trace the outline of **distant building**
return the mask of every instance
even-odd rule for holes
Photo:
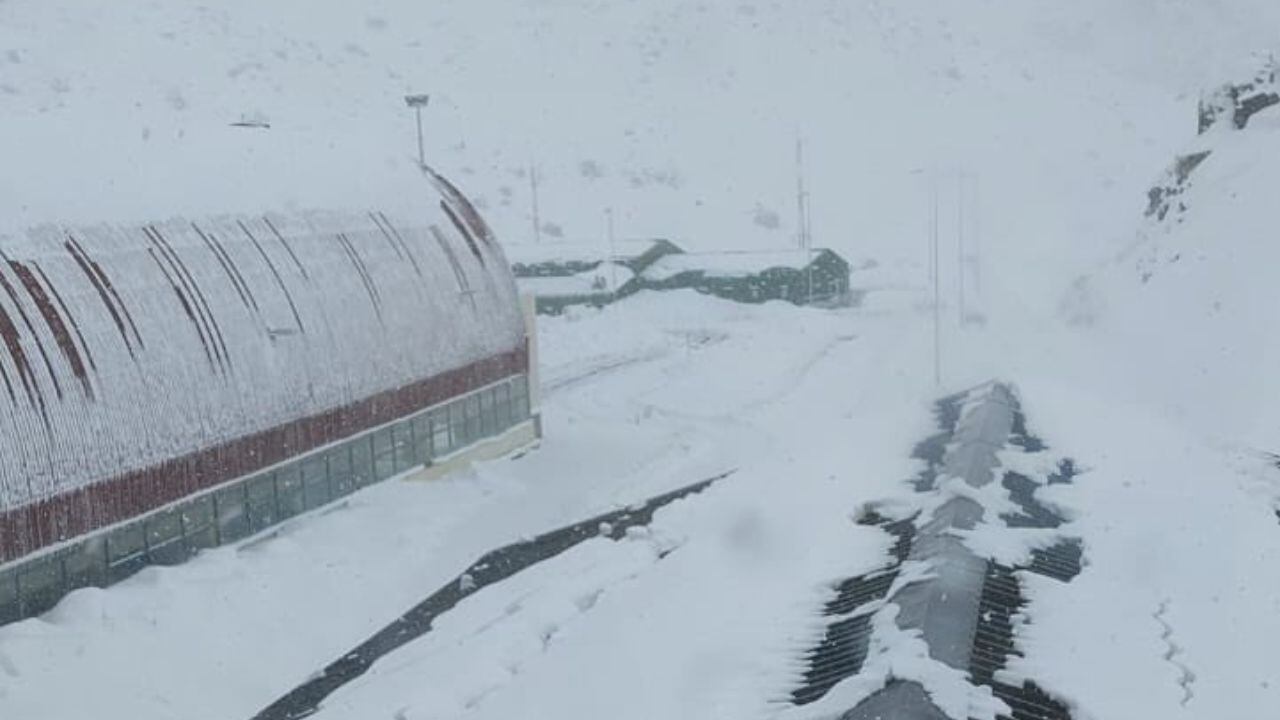
[[[830,249],[798,250],[777,251],[732,251],[682,254],[665,256],[652,263],[641,272],[636,282],[638,289],[666,290],[688,288],[743,303],[760,303],[772,300],[781,300],[800,305],[841,303],[851,299],[849,263]]]
[[[636,280],[640,273],[663,257],[682,254],[683,250],[667,239],[617,241],[613,245],[557,243],[509,246],[506,250],[520,290],[535,297],[537,312],[541,314],[559,314],[567,307],[575,305],[603,306],[637,291],[640,287]]]

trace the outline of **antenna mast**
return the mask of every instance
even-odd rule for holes
[[[533,162],[530,162],[529,171],[531,191],[532,219],[535,243],[541,243],[541,228],[539,204],[539,185],[537,167]]]
[[[962,327],[966,320],[965,295],[965,275],[966,271],[965,236],[965,181],[964,171],[960,170],[957,175],[956,201],[957,205],[957,249],[958,255],[957,286],[959,321]]]
[[[932,272],[933,292],[934,372],[935,385],[941,385],[941,358],[939,252],[939,197],[936,168],[930,179],[930,256]]]

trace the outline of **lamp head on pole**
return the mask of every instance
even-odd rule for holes
[[[428,105],[429,99],[429,94],[405,95],[405,101],[407,105],[415,110],[417,130],[418,161],[420,166],[425,168],[425,151],[423,138],[422,121],[422,109]]]

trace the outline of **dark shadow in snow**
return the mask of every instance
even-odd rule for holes
[[[295,720],[315,714],[329,695],[366,672],[377,660],[429,632],[435,619],[481,588],[502,581],[535,564],[553,557],[587,540],[598,537],[621,540],[630,528],[648,525],[657,510],[677,500],[701,492],[733,472],[729,472],[652,498],[639,505],[601,515],[547,533],[527,541],[515,543],[487,553],[456,578],[361,644],[255,715],[252,720]]]
[[[964,392],[943,398],[935,403],[934,414],[939,432],[918,443],[913,450],[912,457],[925,462],[926,466],[911,482],[916,492],[923,492],[933,489],[937,476],[945,457],[947,444],[950,442],[960,418],[963,404],[970,393]]]
[[[837,618],[827,626],[825,633],[817,645],[805,654],[806,667],[800,686],[791,692],[792,705],[806,705],[823,697],[838,683],[860,672],[869,650],[872,611],[879,607],[876,603],[885,599],[898,575],[898,567],[908,558],[915,530],[915,516],[891,522],[873,511],[859,520],[860,525],[878,525],[897,539],[889,551],[892,559],[885,567],[863,575],[846,579],[835,586],[836,596],[824,606],[824,616]]]

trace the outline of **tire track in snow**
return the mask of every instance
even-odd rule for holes
[[[639,401],[642,407],[672,418],[701,422],[710,421],[738,423],[743,416],[776,404],[784,399],[802,385],[814,367],[826,360],[839,348],[858,339],[858,334],[842,334],[833,337],[823,343],[800,362],[782,373],[778,384],[762,395],[736,406],[730,411],[705,413],[674,410],[657,403]],[[663,383],[650,392],[667,390],[667,384]]]
[[[1183,695],[1180,704],[1185,708],[1194,697],[1193,685],[1196,679],[1195,673],[1183,662],[1179,658],[1184,655],[1183,649],[1173,640],[1173,628],[1166,618],[1170,604],[1170,600],[1164,599],[1151,617],[1162,627],[1161,639],[1166,645],[1166,650],[1162,658],[1179,671],[1178,683],[1182,690]]]
[[[610,359],[581,372],[566,377],[558,378],[544,382],[542,390],[545,397],[587,381],[628,367],[660,359],[668,354],[667,348],[659,348],[649,352]]]

